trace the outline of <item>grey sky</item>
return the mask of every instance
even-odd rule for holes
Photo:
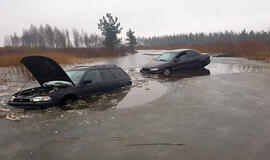
[[[136,36],[148,36],[168,34],[188,32],[208,32],[230,30],[239,31],[245,28],[248,30],[268,30],[270,26],[270,0],[179,0],[134,0],[130,1],[124,0],[0,0],[0,46],[4,36],[16,32],[21,34],[22,28],[28,28],[31,24],[38,25],[48,23],[61,29],[65,28],[70,29],[73,27],[91,33],[100,33],[97,27],[98,19],[108,12],[118,17],[124,29],[122,35],[124,36],[129,27],[135,31]]]

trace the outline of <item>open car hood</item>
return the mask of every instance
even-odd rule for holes
[[[66,81],[72,83],[74,86],[74,84],[70,78],[62,68],[53,60],[47,57],[39,56],[30,56],[22,58],[21,63],[25,65],[25,66],[32,74],[37,80],[40,84],[41,86],[45,83],[51,81]]]

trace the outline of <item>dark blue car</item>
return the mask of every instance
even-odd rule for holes
[[[119,67],[115,65],[107,65],[85,66],[78,66],[72,69],[65,72],[55,61],[49,58],[40,56],[30,56],[28,57],[24,57],[21,61],[37,80],[42,86],[21,91],[13,95],[12,99],[8,103],[9,105],[21,108],[45,108],[56,105],[63,105],[71,103],[81,98],[89,97],[92,95],[99,94],[133,84],[128,74]]]

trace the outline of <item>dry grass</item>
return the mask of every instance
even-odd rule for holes
[[[195,49],[201,52],[204,52],[209,53],[213,55],[222,54],[225,56],[243,57],[251,59],[260,60],[264,60],[269,61],[270,59],[270,42],[264,41],[229,41],[225,42],[218,42],[209,44],[191,45],[168,46],[164,46],[146,47],[140,47],[136,49],[163,49],[167,50],[183,48],[190,48]]]
[[[26,56],[31,56],[36,55],[49,57],[53,59],[58,63],[62,65],[78,63],[83,63],[101,60],[105,58],[108,58],[125,55],[129,50],[125,48],[119,48],[112,51],[103,48],[99,48],[91,49],[83,48],[75,49],[77,48],[63,49],[52,49],[30,48],[0,48],[0,66],[7,69],[0,69],[0,85],[4,85],[7,81],[7,75],[17,75],[17,78],[23,80],[29,79],[34,79],[31,74],[20,62],[21,59]]]
[[[114,50],[113,52],[103,48],[92,48],[94,49],[88,48],[82,48],[76,49],[78,48],[60,49],[50,49],[30,48],[0,48],[0,67],[4,67],[13,66],[19,65],[22,58],[26,56],[30,56],[37,55],[49,57],[55,60],[57,63],[61,64],[65,64],[80,63],[81,61],[85,62],[86,61],[91,61],[101,59],[99,58],[110,57],[121,56],[128,52],[128,49],[124,48],[119,48]]]
[[[14,66],[19,65],[20,61],[23,57],[28,56],[39,55],[49,57],[53,59],[57,62],[63,64],[68,64],[73,63],[79,60],[78,59],[78,58],[71,55],[66,55],[62,53],[58,53],[48,52],[50,53],[35,54],[37,53],[19,54],[21,53],[11,54],[4,54],[0,55],[0,65],[1,67]]]

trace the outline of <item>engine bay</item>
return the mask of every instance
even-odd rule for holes
[[[38,87],[26,90],[19,92],[13,96],[17,97],[20,96],[22,97],[31,96],[43,96],[49,94],[47,93],[52,93],[62,88],[65,88],[63,87],[47,86],[45,87]]]

